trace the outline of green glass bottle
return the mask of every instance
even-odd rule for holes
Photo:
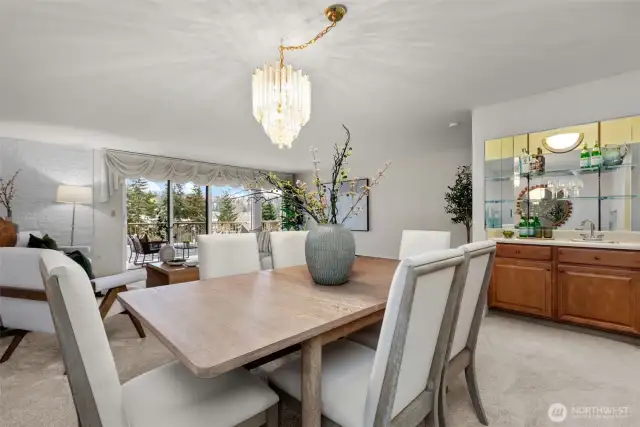
[[[532,237],[531,238],[535,237],[535,229],[534,218],[532,217],[530,217],[528,221],[528,237]]]
[[[591,161],[590,163],[591,167],[598,167],[602,165],[602,157],[598,140],[596,140],[594,147],[591,153]]]
[[[526,218],[523,216],[520,221],[519,226],[519,236],[520,238],[524,238],[528,237],[528,224]]]
[[[534,219],[534,230],[535,238],[542,238],[542,230],[541,223],[538,216],[535,216]]]
[[[591,165],[591,154],[589,150],[586,141],[583,146],[583,148],[580,154],[580,168],[589,168]]]

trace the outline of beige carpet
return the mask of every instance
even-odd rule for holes
[[[634,345],[490,314],[483,324],[478,349],[479,382],[490,426],[519,427],[557,426],[596,427],[640,426],[640,349]],[[42,334],[29,334],[10,361],[0,366],[0,427],[71,427],[77,424],[55,337]],[[123,382],[174,358],[155,338],[139,339],[128,319],[123,315],[107,320],[106,327],[120,376]],[[449,427],[481,426],[475,417],[462,376],[449,387]],[[563,423],[553,423],[546,414],[551,403],[563,403],[571,412],[571,407],[628,407],[626,418],[620,410],[615,418],[597,419],[580,419],[570,414]],[[288,427],[299,426],[295,414],[287,413],[284,424]],[[2,338],[0,342],[0,353],[9,345],[10,338]]]

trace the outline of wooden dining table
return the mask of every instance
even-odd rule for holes
[[[382,320],[393,275],[399,260],[357,256],[349,281],[342,286],[321,286],[314,284],[305,265],[138,290],[121,293],[118,298],[127,310],[132,313],[196,376],[206,378],[213,377],[243,366],[257,366],[301,347],[302,427],[320,427],[322,406],[321,397],[322,346],[367,326]]]

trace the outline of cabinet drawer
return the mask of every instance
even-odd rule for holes
[[[551,260],[551,247],[547,246],[529,245],[507,244],[497,244],[496,257],[507,258],[515,258],[533,260],[540,260],[544,261]]]
[[[563,248],[558,248],[558,259],[559,263],[581,264],[597,266],[607,266],[633,268],[640,268],[640,251],[610,250],[591,249],[571,248]]]

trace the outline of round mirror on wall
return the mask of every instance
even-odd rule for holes
[[[555,196],[549,188],[543,184],[527,188],[521,191],[516,202],[517,206],[516,213],[521,216],[528,217],[539,217],[542,227],[559,227],[566,223],[571,216],[572,212],[572,202],[568,200],[561,200],[568,197],[567,190],[563,189],[559,190]]]

